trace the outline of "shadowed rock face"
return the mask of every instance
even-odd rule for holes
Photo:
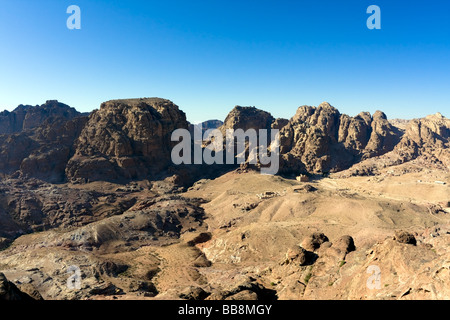
[[[23,124],[27,111],[33,108],[32,106],[28,106],[20,105],[14,111],[10,112],[6,110],[0,113],[0,134],[9,134],[19,132],[23,130]]]
[[[116,181],[154,177],[171,166],[170,152],[175,143],[170,141],[171,133],[177,128],[191,129],[184,114],[172,101],[156,98],[112,100],[102,104],[100,109],[93,112],[89,118],[64,104],[51,100],[40,106],[20,106],[11,112],[5,111],[0,114],[0,172],[7,175],[17,173],[51,182],[75,181]],[[343,114],[325,101],[317,107],[301,106],[290,120],[276,119],[269,113],[254,107],[237,106],[230,111],[223,124],[217,120],[205,122],[207,128],[219,128],[225,136],[225,129],[280,129],[280,174],[321,173],[342,171],[362,161],[383,155],[395,149],[402,162],[414,159],[435,147],[442,149],[449,145],[449,121],[440,114],[409,121],[405,127],[400,129],[390,123],[383,112],[378,111],[373,114],[362,112],[354,117]],[[445,165],[449,164],[446,150],[434,156]]]
[[[399,128],[390,123],[383,112],[377,111],[372,115],[367,112],[362,112],[354,117],[342,114],[335,108],[325,101],[317,107],[301,106],[290,120],[282,119],[274,119],[271,114],[253,107],[243,107],[237,106],[229,113],[220,129],[225,137],[225,129],[241,129],[245,131],[249,129],[280,129],[280,174],[293,174],[308,173],[312,174],[342,171],[364,160],[382,156],[394,150],[406,161],[414,159],[421,154],[424,149],[437,147],[442,149],[448,146],[449,127],[448,120],[439,114],[420,119],[409,121],[406,128]],[[447,165],[446,156],[442,162]]]
[[[409,233],[410,232],[402,231],[400,230],[395,233],[394,240],[397,240],[398,242],[407,244],[416,245],[416,240],[413,234]]]
[[[382,155],[394,149],[395,146],[399,141],[402,135],[401,131],[400,131],[395,127],[391,125],[387,119],[386,115],[382,111],[377,111],[372,115],[371,130],[371,135],[366,147],[363,152],[363,156],[362,159],[378,156]]]
[[[188,129],[188,124],[184,113],[171,101],[157,98],[143,99],[114,100],[103,103],[100,109],[93,112],[76,142],[76,150],[74,155],[68,163],[66,171],[68,179],[111,180],[128,179],[146,177],[167,167],[170,163],[170,157],[171,149],[174,144],[171,140],[171,135],[174,130],[179,128]]]
[[[27,294],[18,289],[14,284],[7,280],[4,274],[0,272],[0,301],[30,301],[35,300]]]

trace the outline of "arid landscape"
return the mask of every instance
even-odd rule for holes
[[[280,133],[280,169],[277,175],[260,175],[260,164],[222,165],[173,165],[170,153],[176,142],[170,140],[174,129],[193,129],[183,110],[171,101],[158,98],[109,100],[90,113],[82,113],[53,99],[39,106],[21,105],[14,110],[0,113],[0,299],[88,300],[175,300],[357,300],[450,299],[450,120],[439,113],[413,120],[391,119],[380,111],[349,116],[327,103],[299,107],[290,119],[275,118],[269,113],[254,107],[235,106],[223,121],[214,120],[203,123],[206,129],[278,129]],[[78,273],[78,287],[71,282]]]

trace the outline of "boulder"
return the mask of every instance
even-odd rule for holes
[[[320,248],[320,246],[324,243],[329,241],[328,237],[324,234],[319,232],[315,232],[303,239],[301,246],[307,250],[314,251],[315,251]]]
[[[345,254],[347,254],[351,252],[356,250],[356,249],[353,238],[352,237],[348,235],[345,235],[341,237],[336,241],[332,244],[332,247],[340,250]]]
[[[188,287],[180,293],[179,297],[182,299],[189,300],[205,300],[210,294],[200,287],[191,286],[189,287]]]
[[[416,245],[416,239],[414,235],[408,232],[400,230],[395,232],[394,240],[395,240],[401,243],[407,244]]]
[[[295,245],[287,250],[286,255],[286,262],[288,263],[292,263],[294,262],[299,265],[304,265],[307,263],[308,259],[307,251],[303,248],[299,246]]]

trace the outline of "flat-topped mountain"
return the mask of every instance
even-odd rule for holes
[[[225,130],[230,129],[236,130],[237,129],[241,129],[245,131],[249,129],[253,129],[257,130],[262,129],[270,129],[272,122],[275,120],[272,115],[268,112],[258,109],[254,107],[249,107],[235,106],[229,113],[225,119],[223,124],[220,129],[225,137]]]
[[[185,113],[169,100],[154,98],[144,98],[142,99],[135,99],[113,100],[102,103],[99,109],[92,112],[86,124],[75,143],[75,153],[67,164],[66,173],[68,179],[105,180],[143,178],[168,167],[171,163],[170,158],[171,148],[174,144],[171,140],[171,135],[174,130],[181,128],[188,129]]]

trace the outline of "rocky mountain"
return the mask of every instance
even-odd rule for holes
[[[112,180],[129,179],[146,177],[170,166],[170,153],[172,144],[170,137],[172,131],[178,128],[188,128],[185,114],[170,101],[156,98],[107,101],[88,117],[65,105],[56,101],[48,101],[39,107],[20,106],[11,112],[4,111],[0,116],[0,163],[0,172],[7,175],[16,174],[42,179],[51,182],[62,182],[68,179],[81,180]]]
[[[189,124],[189,130],[192,136],[194,133],[194,126],[201,127],[202,131],[202,137],[204,133],[204,132],[208,130],[210,130],[217,129],[223,125],[223,121],[215,119],[213,120],[209,120],[196,124]]]
[[[367,112],[363,112],[354,117],[342,114],[328,103],[323,103],[317,107],[305,106],[300,107],[291,119],[274,119],[270,113],[251,107],[245,107],[237,106],[229,113],[220,129],[224,135],[226,129],[267,129],[280,129],[280,152],[281,158],[280,173],[287,174],[314,174],[341,171],[363,160],[384,154],[392,150],[400,140],[403,132],[388,121],[386,115],[379,110],[372,115]]]
[[[174,143],[170,141],[170,135],[176,128],[189,128],[192,132],[192,126],[186,120],[185,114],[172,101],[156,98],[113,100],[104,103],[88,117],[57,101],[48,101],[40,106],[20,106],[11,112],[4,111],[0,117],[0,173],[7,175],[17,173],[51,182],[99,180],[112,181],[140,179],[164,174],[165,170],[171,168],[170,151]],[[291,119],[276,119],[269,113],[254,107],[237,106],[230,111],[224,122],[213,120],[204,123],[204,129],[219,128],[225,136],[226,129],[280,129],[280,173],[289,175],[308,174],[320,174],[345,170],[366,160],[381,156],[395,150],[399,162],[415,159],[426,149],[429,157],[436,157],[444,165],[448,163],[445,149],[448,144],[448,120],[441,115],[407,121],[395,120],[389,121],[383,112],[377,111],[372,115],[365,111],[353,117],[341,113],[328,103],[323,103],[317,107],[301,106]]]
[[[158,98],[109,100],[87,116],[59,102],[49,101],[40,107],[20,106],[12,112],[2,112],[0,118],[0,299],[174,299],[197,300],[352,299],[448,299],[450,220],[449,216],[450,120],[439,114],[407,121],[389,120],[380,110],[372,114],[363,112],[353,117],[341,113],[327,102],[316,106],[301,106],[291,119],[276,119],[269,113],[254,107],[235,106],[224,121],[207,121],[204,127],[225,129],[280,129],[280,175],[262,175],[257,172],[258,166],[190,165],[176,166],[171,164],[171,133],[177,128],[192,129],[184,113],[171,101]],[[381,287],[373,289],[366,284],[373,266],[381,272]],[[73,270],[80,270],[81,288],[68,287],[67,280]],[[309,175],[309,183],[291,178],[301,173]],[[203,141],[204,149],[212,141]]]
[[[395,166],[412,161],[420,163],[424,166],[431,166],[446,169],[450,168],[450,132],[450,120],[439,113],[422,118],[410,120],[406,122],[398,120],[392,123],[399,125],[399,129],[402,133],[400,140],[391,151],[382,155],[364,159],[360,162],[356,163],[349,169],[338,173],[337,176],[342,177],[356,175],[374,175],[384,168]]]
[[[0,141],[0,173],[7,174],[18,173],[31,177],[35,177],[52,182],[61,182],[65,179],[64,169],[73,152],[73,144],[88,118],[69,106],[50,99],[43,105],[34,107],[28,106],[20,106],[11,112],[4,111],[0,116]]]
[[[21,178],[19,179],[1,179],[0,184],[0,249],[8,244],[21,235],[60,227],[65,228],[79,227],[114,215],[121,214],[137,202],[132,192],[117,192],[109,191],[103,186],[103,190],[93,191],[70,187],[59,184],[50,184],[34,178]]]
[[[174,144],[171,140],[171,135],[174,130],[180,128],[189,129],[185,114],[171,101],[157,98],[141,99],[114,100],[103,103],[99,110],[92,112],[87,122],[75,143],[75,152],[72,158],[67,162],[66,173],[68,180],[75,180],[79,179],[92,181],[99,180],[107,181],[112,180],[145,178],[168,167],[171,162],[170,158],[171,148]]]
[[[411,120],[406,127],[405,133],[399,143],[395,147],[395,151],[405,157],[405,160],[412,160],[426,153],[432,154],[437,151],[435,156],[437,160],[448,166],[449,165],[447,157],[440,152],[442,152],[448,155],[447,151],[450,146],[450,119],[445,118],[442,114],[438,113],[424,118]]]
[[[262,129],[270,129],[272,123],[275,120],[270,113],[253,107],[249,107],[235,106],[229,113],[225,119],[223,124],[220,129],[225,137],[225,131],[228,129],[241,129],[245,131],[249,129],[253,129],[257,130]]]
[[[337,109],[327,103],[323,103],[317,107],[303,106],[299,108],[297,112],[281,130],[280,135],[280,152],[282,156],[282,172],[313,173],[324,173],[342,170],[364,159],[380,155],[392,150],[398,142],[401,136],[401,132],[389,123],[385,114],[379,111],[372,116],[367,112],[363,112],[354,117],[339,113]]]
[[[41,126],[46,123],[47,124],[60,120],[69,120],[81,115],[77,110],[55,100],[48,100],[45,104],[38,106],[20,105],[15,109],[12,112],[4,111],[0,113],[0,134],[8,134],[21,132]]]

